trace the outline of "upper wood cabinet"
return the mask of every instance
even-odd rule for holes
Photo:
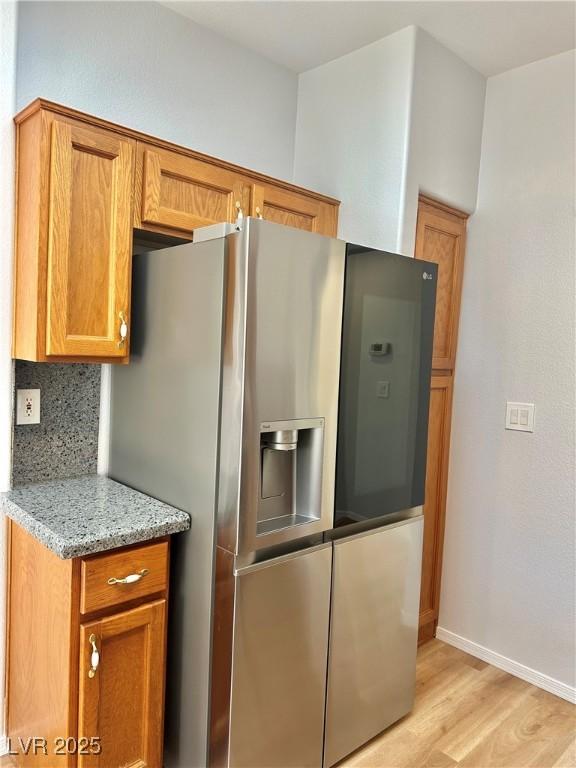
[[[288,226],[335,237],[337,233],[337,211],[334,207],[320,200],[305,196],[294,191],[272,186],[256,184],[253,189],[251,215],[260,216],[265,219]]]
[[[271,183],[256,182],[243,172],[220,166],[209,161],[143,142],[138,141],[134,221],[134,227],[169,234],[189,236],[195,228],[223,221],[235,221],[240,208],[243,213],[293,227],[336,237],[338,207],[315,194]]]
[[[36,100],[15,118],[17,129],[16,241],[13,342],[13,357],[39,362],[129,362],[131,262],[134,228],[178,239],[191,239],[194,229],[222,221],[235,221],[238,211],[329,236],[336,236],[339,201],[143,134],[51,102]]]
[[[415,257],[438,264],[438,278],[432,367],[436,370],[453,370],[455,362],[462,278],[467,216],[421,196],[418,211]]]
[[[134,227],[152,229],[163,232],[175,230],[190,234],[195,228],[223,221],[235,221],[238,206],[247,214],[250,202],[250,185],[234,172],[176,152],[138,142],[138,159]]]
[[[134,144],[118,136],[88,127],[54,120],[51,128],[50,199],[48,214],[47,312],[46,355],[69,356],[126,357],[128,340],[119,333],[123,322],[127,328],[130,296],[130,272],[132,241],[131,211]]]
[[[111,132],[43,111],[36,113],[19,125],[18,139],[15,292],[13,352],[14,357],[37,361],[80,360],[121,360],[127,358],[129,345],[127,333],[129,327],[132,237],[132,200],[135,142]]]

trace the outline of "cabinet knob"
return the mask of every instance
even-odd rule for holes
[[[261,210],[259,206],[256,206],[255,212],[258,219],[263,219],[263,216]]]
[[[140,581],[143,577],[149,573],[149,569],[143,569],[139,572],[134,574],[129,574],[128,576],[121,578],[117,578],[113,577],[109,578],[107,582],[109,585],[124,584],[131,584]]]
[[[88,672],[88,678],[94,678],[99,665],[100,655],[96,643],[96,635],[92,633],[89,637],[89,642],[92,648],[91,659],[91,666]]]
[[[244,215],[243,212],[240,201],[236,201],[235,206],[237,214],[237,221],[242,220]]]
[[[127,319],[125,313],[122,311],[120,311],[119,316],[120,321],[119,334],[120,338],[118,342],[118,347],[122,347],[126,341],[128,330]]]

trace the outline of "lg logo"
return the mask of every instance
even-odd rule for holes
[[[422,276],[424,280],[433,280],[433,276],[431,273],[423,272],[423,274]]]

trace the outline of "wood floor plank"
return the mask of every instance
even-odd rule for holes
[[[574,768],[576,765],[576,735],[570,739],[565,750],[554,764],[554,768]]]
[[[418,650],[416,697],[413,712],[339,764],[339,768],[479,768],[576,768],[576,707],[556,697],[437,640],[433,640]]]
[[[424,707],[415,707],[414,716],[410,721],[409,728],[422,737],[433,738],[434,742],[438,742],[447,731],[451,732],[468,714],[473,714],[477,707],[489,694],[499,676],[498,671],[489,668],[485,670],[477,670],[469,666],[466,671],[461,673],[448,689],[437,689],[435,701]],[[444,748],[438,745],[441,750],[447,752]]]
[[[531,693],[531,687],[523,681],[495,668],[491,668],[492,672],[489,683],[479,694],[463,705],[467,712],[439,738],[437,746],[457,761],[463,760],[469,752],[486,739],[514,710]]]
[[[544,763],[544,752],[560,739],[565,739],[568,734],[573,734],[574,720],[554,702],[543,702],[533,696],[527,696],[482,742],[472,749],[464,759],[459,761],[461,768],[510,768],[534,766],[534,768],[549,768],[560,755],[556,754],[548,763]]]
[[[454,768],[458,764],[453,759],[438,749],[433,749],[426,762],[422,766],[422,768]]]
[[[384,768],[433,768],[453,768],[457,763],[431,746],[427,739],[421,738],[406,727],[394,727],[385,733],[390,735],[385,739],[381,738],[372,743],[371,748],[356,754],[340,764],[340,768],[372,768],[376,766]]]

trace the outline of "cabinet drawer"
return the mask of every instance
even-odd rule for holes
[[[127,550],[81,559],[81,595],[80,610],[84,614],[119,605],[128,601],[165,591],[168,584],[168,542],[163,541]]]

